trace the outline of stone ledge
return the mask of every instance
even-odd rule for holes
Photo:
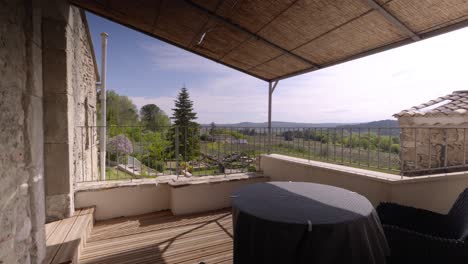
[[[419,176],[411,177],[395,175],[387,173],[379,172],[363,169],[356,168],[328,163],[316,161],[309,161],[304,159],[292,157],[276,154],[270,154],[268,155],[262,155],[265,157],[293,163],[299,164],[303,166],[313,166],[329,170],[332,170],[344,172],[358,176],[363,177],[369,178],[369,179],[383,182],[391,184],[403,184],[421,182],[435,181],[448,180],[455,180],[464,178],[468,178],[468,171],[436,174],[424,176]]]
[[[275,159],[278,159],[282,161],[290,162],[303,165],[304,166],[312,166],[322,168],[328,170],[338,171],[347,173],[362,177],[370,178],[374,180],[388,182],[393,182],[398,181],[402,179],[408,178],[408,177],[386,173],[357,168],[329,163],[298,158],[277,154],[269,154],[267,155],[263,155],[263,157]]]
[[[244,180],[255,179],[265,177],[264,175],[256,173],[239,173],[239,174],[208,176],[199,177],[195,176],[189,177],[172,175],[160,176],[154,179],[136,179],[124,181],[112,181],[88,182],[76,183],[75,192],[96,191],[100,190],[117,188],[124,187],[135,187],[145,185],[150,185],[167,184],[175,188],[191,185],[206,184],[213,184],[225,182]]]
[[[223,175],[213,176],[191,177],[179,177],[179,180],[169,182],[169,185],[175,188],[182,187],[190,185],[205,184],[213,184],[225,182],[254,179],[267,177],[261,174],[255,173],[239,173],[237,174]]]

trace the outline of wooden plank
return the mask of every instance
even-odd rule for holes
[[[80,242],[81,244],[81,239],[87,225],[90,220],[88,215],[78,215],[75,221],[71,227],[60,248],[53,260],[52,264],[70,263],[78,257],[78,253]]]
[[[46,227],[46,257],[43,263],[49,264],[76,263],[79,255],[80,243],[85,233],[86,229],[89,229],[89,224],[93,219],[94,208],[87,208],[82,210],[81,209],[75,210],[74,216],[62,220],[47,224]]]
[[[210,263],[232,263],[232,217],[228,209],[214,212],[185,216],[174,216],[167,214],[155,214],[142,216],[143,220],[139,222],[137,217],[126,218],[95,223],[96,227],[91,234],[92,240],[87,243],[80,258],[80,263],[97,263],[104,264],[162,263],[166,264],[179,263],[196,263],[203,261]],[[94,234],[97,229],[99,235]]]
[[[67,218],[60,221],[60,223],[57,227],[52,236],[47,240],[46,245],[46,257],[43,263],[47,264],[52,263],[53,260],[60,248],[65,239],[74,223],[75,222],[77,217],[70,217],[72,218]]]
[[[94,206],[90,207],[89,207],[77,209],[78,210],[80,211],[79,214],[80,215],[94,214],[95,208]]]
[[[61,220],[57,221],[55,221],[47,224],[45,225],[46,241],[50,238],[55,231],[59,224],[60,224]]]
[[[130,236],[126,236],[118,238],[111,240],[100,241],[89,243],[86,248],[86,253],[91,253],[95,251],[102,253],[106,249],[114,250],[118,250],[121,246],[125,247],[127,245],[137,246],[142,245],[148,244],[163,243],[171,239],[176,238],[182,239],[190,237],[222,232],[224,234],[226,233],[217,226],[213,225],[213,226],[209,228],[191,232],[181,236],[184,232],[191,231],[189,230],[182,230],[167,232],[151,232],[144,235]],[[227,228],[232,229],[232,226]]]
[[[150,259],[154,261],[158,261],[162,259],[166,260],[172,257],[176,257],[180,255],[193,255],[195,252],[202,251],[207,248],[211,248],[223,244],[232,244],[232,240],[224,236],[218,236],[216,237],[211,237],[209,241],[202,242],[199,237],[197,240],[189,240],[181,242],[176,241],[172,247],[166,249],[165,245],[159,245],[147,246],[133,249],[130,245],[126,251],[117,250],[112,253],[102,254],[97,255],[92,258],[82,258],[81,260],[85,263],[88,261],[99,263],[112,263],[118,259],[120,264],[121,262],[125,263],[128,258],[130,264],[135,259]]]
[[[106,233],[101,233],[97,235],[93,233],[91,238],[89,242],[92,242],[105,239],[110,239],[127,235],[135,235],[148,232],[155,231],[162,231],[167,229],[182,228],[192,228],[198,225],[218,222],[222,222],[229,221],[229,219],[222,218],[222,219],[203,221],[205,222],[199,222],[185,223],[182,225],[167,225],[165,224],[146,226],[138,228],[130,228],[126,229],[122,228],[119,230],[112,230]]]
[[[116,252],[125,252],[130,250],[134,250],[144,248],[151,246],[155,246],[163,248],[166,250],[172,249],[182,244],[192,241],[197,241],[196,244],[202,244],[204,243],[203,239],[218,239],[218,238],[231,240],[232,238],[224,233],[222,230],[218,229],[211,233],[199,234],[192,236],[185,237],[181,237],[173,236],[174,240],[169,239],[165,238],[161,239],[156,236],[152,238],[147,238],[136,241],[122,240],[119,244],[115,245],[102,245],[102,243],[99,247],[89,248],[87,247],[85,251],[82,256],[82,258],[89,258],[94,256],[103,255],[110,255]]]
[[[229,213],[225,213],[220,215],[201,217],[197,217],[194,219],[177,218],[171,217],[173,218],[164,217],[162,221],[157,220],[142,222],[144,221],[138,221],[131,225],[128,223],[125,225],[118,225],[118,228],[108,227],[105,232],[101,230],[97,233],[93,233],[89,241],[90,242],[96,241],[102,239],[107,239],[124,235],[128,235],[142,233],[150,231],[160,230],[170,228],[182,227],[191,225],[195,225],[202,222],[206,222],[213,221],[218,219],[227,218],[231,217]]]

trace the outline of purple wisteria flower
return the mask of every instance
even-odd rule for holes
[[[125,136],[121,134],[114,137],[109,140],[108,145],[108,151],[114,154],[129,154],[133,152],[133,147],[131,141]]]

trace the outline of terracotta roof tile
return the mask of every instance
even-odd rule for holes
[[[402,111],[393,115],[394,117],[411,116],[420,116],[443,115],[468,115],[468,90],[464,90],[462,91],[455,91],[451,94],[434,99],[422,104],[410,108]],[[434,108],[430,107],[445,101],[447,101],[445,104],[439,105]]]

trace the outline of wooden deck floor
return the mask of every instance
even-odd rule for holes
[[[168,211],[161,212],[132,217],[113,219],[96,223],[80,257],[80,263],[120,264],[127,263],[159,263],[172,264],[187,263],[196,264],[203,261],[207,264],[224,263],[232,263],[233,236],[231,210],[221,210],[206,213],[187,216],[174,216]]]

